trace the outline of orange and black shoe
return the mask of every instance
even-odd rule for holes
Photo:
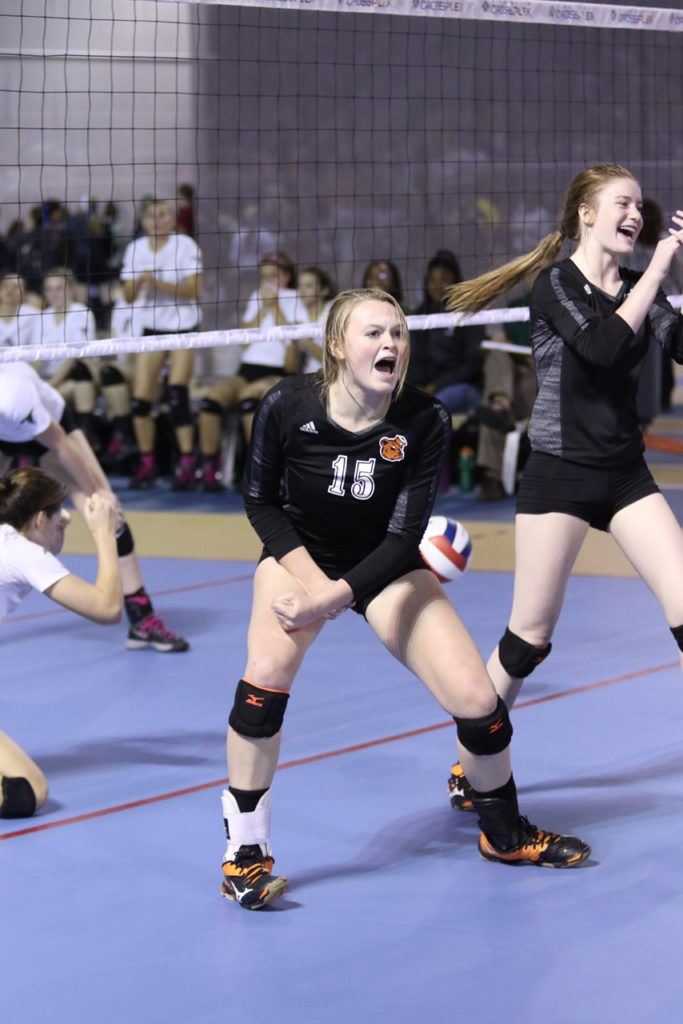
[[[459,762],[457,762],[452,766],[448,782],[448,790],[451,806],[455,809],[462,811],[469,812],[474,810],[472,795],[473,790],[471,784],[469,783]]]
[[[526,817],[520,816],[514,845],[502,849],[495,845],[484,832],[480,834],[479,851],[486,860],[513,865],[527,865],[557,868],[573,868],[584,862],[591,855],[591,847],[576,837],[560,835],[545,831],[530,823]]]
[[[288,887],[287,878],[271,874],[274,863],[273,857],[264,854],[262,847],[258,844],[240,846],[233,859],[225,861],[222,866],[223,873],[222,894],[225,898],[234,900],[246,909],[257,910],[267,905],[286,891]]]

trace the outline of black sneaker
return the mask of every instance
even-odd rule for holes
[[[479,842],[479,850],[484,859],[514,865],[527,865],[558,868],[569,868],[578,866],[590,856],[592,848],[576,837],[559,835],[539,829],[528,821],[526,817],[520,815],[518,843],[508,849],[500,850],[482,831]]]
[[[235,901],[247,910],[257,910],[267,905],[287,890],[288,884],[286,877],[272,875],[274,861],[271,856],[265,855],[261,845],[242,845],[232,860],[225,861],[222,866],[223,878],[221,893],[226,898]]]
[[[189,648],[189,643],[183,638],[166,629],[161,619],[153,614],[142,619],[134,625],[130,626],[126,645],[129,650],[137,650],[149,648],[164,653],[186,652]]]
[[[472,800],[472,787],[466,778],[463,769],[458,761],[452,766],[448,782],[448,790],[450,801],[452,807],[461,811],[470,812],[474,810],[474,806]]]

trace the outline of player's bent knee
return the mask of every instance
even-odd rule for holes
[[[201,401],[199,409],[201,414],[207,414],[215,416],[222,417],[224,411],[222,405],[217,401],[209,397],[205,397]]]
[[[255,397],[249,397],[242,400],[239,404],[239,414],[246,415],[253,413],[259,405],[260,399]]]
[[[36,794],[30,782],[25,777],[2,777],[0,784],[2,792],[2,803],[0,807],[0,818],[11,819],[29,817],[33,815],[38,807],[42,806],[47,796],[47,786],[44,794]],[[40,796],[44,797],[39,800]]]
[[[192,424],[192,415],[189,397],[189,391],[187,386],[174,384],[168,386],[169,414],[171,422],[174,427],[178,427],[187,426]]]
[[[289,696],[288,692],[261,687],[242,678],[237,685],[234,704],[229,717],[229,724],[235,732],[248,738],[258,739],[269,738],[276,735],[281,729]]]
[[[149,400],[134,397],[132,400],[132,416],[135,418],[146,418],[152,415],[152,404]]]
[[[552,644],[548,643],[546,647],[540,648],[529,643],[506,628],[505,632],[499,644],[499,659],[502,666],[507,673],[514,678],[526,678],[551,652]]]
[[[496,707],[490,714],[479,718],[465,718],[454,716],[456,722],[458,738],[463,747],[476,756],[491,755],[499,754],[509,746],[513,733],[508,711],[504,702],[498,697]]]

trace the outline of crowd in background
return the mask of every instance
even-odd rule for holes
[[[122,235],[116,205],[85,198],[74,210],[53,199],[31,209],[25,221],[13,223],[0,243],[0,345],[77,343],[100,336],[124,337],[191,332],[201,328],[202,254],[196,240],[193,186],[182,184],[173,202],[148,196],[141,201],[132,238]],[[41,361],[36,369],[66,397],[77,420],[108,470],[130,475],[131,488],[148,489],[160,476],[171,475],[173,489],[215,491],[239,484],[240,454],[249,438],[254,409],[265,392],[285,374],[318,370],[321,358],[320,341],[314,336],[289,343],[272,339],[245,346],[235,373],[197,384],[194,352],[183,348],[170,352],[143,352],[133,357]],[[498,501],[513,493],[524,444],[524,427],[535,397],[535,382],[526,323],[489,326],[442,327],[412,332],[408,383],[436,395],[454,416],[452,455],[442,483],[475,489],[478,501]],[[337,290],[332,274],[320,266],[298,267],[286,252],[261,253],[254,288],[240,316],[240,326],[253,328],[305,322],[321,323]],[[407,309],[399,267],[390,259],[371,260],[357,285],[387,290],[409,314],[443,313],[446,288],[463,280],[458,261],[452,251],[442,248],[426,262],[422,300],[415,309]],[[663,228],[662,212],[648,199],[640,248],[646,261]],[[665,365],[661,389],[662,405],[669,401],[672,382]],[[677,267],[669,291],[683,292],[683,275]],[[487,340],[515,345],[519,351],[481,347]],[[508,298],[507,304],[528,304],[528,291]],[[226,445],[232,453],[225,466]]]

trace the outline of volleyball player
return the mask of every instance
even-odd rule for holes
[[[83,508],[85,521],[96,545],[98,564],[97,578],[94,585],[71,573],[56,557],[60,553],[70,516],[62,506],[66,492],[63,485],[37,468],[16,469],[0,480],[0,622],[35,588],[53,601],[97,623],[108,624],[120,621],[123,601],[121,581],[118,569],[116,540],[117,514],[115,504],[106,496],[95,494],[86,500]],[[0,818],[29,817],[44,804],[48,794],[47,782],[40,768],[8,735],[0,731]]]
[[[559,230],[545,237],[534,250],[472,281],[455,286],[450,293],[450,308],[474,313],[524,277],[540,270],[532,291],[530,332],[539,388],[528,431],[532,450],[521,481],[516,515],[516,564],[513,604],[508,627],[489,660],[488,671],[500,696],[511,709],[525,678],[550,654],[552,635],[561,610],[568,579],[589,526],[609,532],[658,600],[679,649],[683,653],[683,540],[679,524],[652,477],[643,457],[644,444],[636,409],[637,377],[649,345],[655,342],[683,364],[683,320],[668,303],[661,287],[683,242],[683,211],[677,211],[667,237],[658,243],[644,272],[638,274],[619,265],[631,254],[643,224],[641,188],[632,174],[620,165],[604,164],[584,170],[573,180],[566,197]],[[470,803],[465,766],[454,765],[449,782],[452,805],[469,809]],[[578,243],[571,257],[555,262],[566,239]]]
[[[582,841],[539,830],[519,814],[508,749],[512,732],[505,705],[496,695],[476,647],[433,574],[425,568],[417,550],[433,504],[440,468],[450,436],[450,417],[438,400],[403,385],[408,359],[408,334],[405,318],[397,302],[386,293],[375,289],[344,292],[334,300],[326,322],[322,374],[287,378],[270,390],[257,410],[246,469],[244,490],[247,515],[265,547],[255,574],[246,669],[238,684],[228,728],[229,786],[222,799],[228,843],[223,865],[223,894],[251,910],[264,906],[286,889],[286,879],[273,875],[269,825],[271,783],[277,764],[282,725],[290,689],[307,650],[326,621],[350,607],[363,616],[389,651],[420,678],[437,700],[456,719],[460,754],[477,789],[474,799],[482,830],[478,849],[488,860],[569,868],[585,860],[591,850]]]
[[[32,345],[40,343],[41,312],[36,307],[25,302],[24,297],[27,291],[25,281],[15,273],[7,273],[0,276],[0,346]]]
[[[177,233],[175,215],[169,201],[149,198],[142,208],[141,221],[145,234],[131,242],[125,250],[121,275],[125,302],[135,305],[146,336],[192,332],[198,328],[201,318],[200,303],[202,288],[202,255],[197,243],[186,234]],[[196,353],[191,349],[179,349],[171,352],[153,351],[138,353],[135,358],[133,388],[133,422],[140,455],[140,462],[131,482],[133,489],[144,489],[151,486],[157,475],[155,450],[156,430],[152,413],[163,367],[168,358],[168,397],[171,421],[180,453],[174,476],[174,490],[187,490],[194,486],[195,461],[194,452],[195,432],[189,396],[189,386]]]
[[[46,272],[43,282],[43,293],[46,304],[41,316],[40,344],[47,346],[60,345],[81,345],[96,338],[96,325],[93,313],[89,308],[75,299],[76,280],[72,271],[65,267],[54,267]],[[95,438],[94,423],[94,413],[97,397],[97,367],[93,359],[67,358],[40,363],[40,374],[73,405],[75,422],[92,444]]]
[[[127,647],[134,650],[150,648],[163,653],[182,652],[189,649],[187,641],[168,630],[154,611],[151,600],[144,587],[131,531],[123,516],[123,512],[86,438],[70,417],[63,398],[55,389],[41,379],[31,367],[22,363],[0,363],[0,477],[4,471],[3,457],[21,453],[27,447],[39,456],[43,465],[52,474],[63,480],[76,507],[84,515],[88,498],[97,493],[103,494],[118,508],[119,524],[116,538],[120,569],[123,582],[125,607],[129,623]]]
[[[297,343],[274,338],[250,343],[243,351],[237,374],[217,381],[207,393],[200,405],[199,434],[202,463],[200,474],[203,491],[212,492],[223,490],[223,479],[221,453],[221,436],[224,412],[235,408],[239,409],[244,437],[249,440],[254,412],[261,398],[282,376],[297,369],[298,350]],[[241,319],[241,327],[266,329],[273,326],[306,322],[308,316],[296,290],[296,265],[285,252],[271,252],[264,255],[259,262],[259,286],[250,296]]]

